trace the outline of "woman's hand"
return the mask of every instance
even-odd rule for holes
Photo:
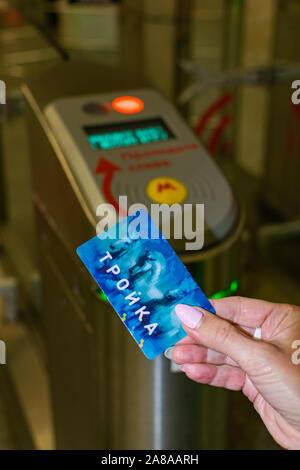
[[[283,447],[290,449],[300,449],[300,363],[300,330],[300,307],[244,298],[234,297],[211,301],[218,315],[214,315],[202,309],[183,305],[176,305],[176,313],[181,320],[188,335],[172,348],[172,358],[182,369],[189,378],[199,383],[208,384],[233,390],[241,390],[253,404],[273,438]],[[261,340],[253,338],[254,329],[261,327]]]

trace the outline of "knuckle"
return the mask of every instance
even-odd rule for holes
[[[288,321],[290,320],[299,319],[300,307],[290,304],[282,304],[282,309],[281,309],[283,313],[282,312],[283,319]]]
[[[233,297],[235,298],[236,302],[237,301],[240,306],[241,306],[244,300],[244,298],[242,296],[238,295]]]
[[[180,364],[184,362],[185,360],[185,354],[183,350],[179,347],[176,347],[172,352],[172,360],[177,363]]]
[[[293,319],[293,317],[298,319],[299,318],[300,308],[299,306],[295,306],[295,305],[288,304],[286,307],[286,311],[288,315],[290,315]]]
[[[217,344],[226,344],[230,339],[232,334],[232,330],[233,328],[231,324],[226,321],[222,320],[220,320],[220,325],[216,328],[214,336],[215,340]]]
[[[235,320],[238,324],[240,322],[238,321],[242,318],[243,314],[243,310],[245,305],[245,298],[241,296],[237,296],[238,308],[236,313],[233,319],[234,322]]]

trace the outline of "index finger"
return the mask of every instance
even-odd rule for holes
[[[211,299],[210,301],[216,311],[217,315],[232,322],[243,326],[255,328],[257,327],[261,327],[266,319],[279,305],[271,302],[256,299],[246,298],[237,296],[235,297],[230,297],[219,299]]]

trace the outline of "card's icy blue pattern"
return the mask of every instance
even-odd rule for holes
[[[77,253],[100,287],[146,356],[151,360],[176,343],[186,335],[175,312],[174,307],[180,303],[202,307],[215,314],[214,309],[168,242],[163,236],[146,211],[139,211],[123,220],[120,223],[85,243],[77,249]],[[137,227],[139,232],[143,228],[148,227],[149,234],[152,233],[152,238],[142,239],[137,237]],[[122,234],[122,238],[112,239],[107,237],[111,231],[118,229],[118,235]],[[136,227],[137,220],[140,224]]]

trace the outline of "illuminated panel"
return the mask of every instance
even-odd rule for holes
[[[112,103],[112,108],[116,111],[123,114],[136,114],[140,112],[144,109],[144,104],[142,100],[136,97],[126,96],[115,98]]]
[[[174,134],[170,130],[162,119],[158,118],[156,119],[123,123],[101,126],[89,126],[84,128],[88,136],[88,139],[93,149],[98,150],[109,150],[124,147],[128,147],[164,141],[174,138]]]

